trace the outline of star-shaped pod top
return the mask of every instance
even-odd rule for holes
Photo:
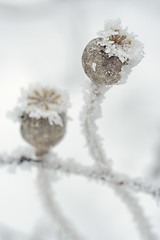
[[[58,125],[63,125],[63,122],[61,118],[63,112],[65,114],[69,105],[68,101],[68,97],[66,93],[54,88],[51,86],[44,85],[40,84],[35,84],[37,85],[30,85],[29,89],[28,90],[22,89],[21,92],[21,96],[18,101],[17,107],[14,110],[12,116],[14,116],[14,120],[16,118],[20,119],[23,118],[23,115],[26,114],[31,118],[32,118],[41,119],[39,118],[47,119],[51,125],[54,123]]]

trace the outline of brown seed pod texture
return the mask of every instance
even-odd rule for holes
[[[109,55],[105,52],[106,46],[101,45],[102,38],[96,38],[89,42],[85,49],[84,50],[82,57],[82,64],[85,72],[88,77],[97,85],[110,85],[119,81],[121,76],[120,75],[120,74],[123,64],[118,57],[114,56],[109,57]]]

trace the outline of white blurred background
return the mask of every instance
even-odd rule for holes
[[[114,168],[118,171],[134,176],[149,176],[158,154],[158,148],[160,144],[160,113],[159,109],[160,95],[160,73],[159,69],[160,43],[159,27],[160,23],[160,0],[111,0],[0,0],[0,140],[0,152],[10,152],[20,146],[29,146],[21,137],[18,123],[14,123],[6,117],[7,111],[12,110],[16,104],[19,96],[21,87],[26,87],[31,83],[39,81],[52,82],[56,87],[68,90],[72,106],[68,113],[72,120],[68,124],[66,137],[55,149],[63,158],[72,157],[83,164],[91,163],[79,123],[79,113],[83,105],[82,86],[86,78],[81,65],[81,55],[86,44],[95,37],[98,30],[102,29],[105,20],[120,18],[123,26],[128,26],[130,32],[136,33],[145,46],[145,57],[142,61],[131,73],[126,84],[113,87],[106,95],[106,99],[102,106],[103,110],[103,119],[98,122],[100,133],[104,140],[104,146],[109,157],[114,160]],[[64,213],[86,240],[118,240],[123,239],[138,240],[142,239],[139,235],[133,220],[122,201],[117,197],[109,186],[103,186],[86,180],[80,177],[73,176],[68,178],[63,176],[54,186],[55,197],[59,202]],[[0,172],[0,232],[7,231],[9,236],[3,239],[14,239],[10,234],[10,228],[21,235],[20,240],[37,232],[43,223],[45,234],[48,230],[48,234],[42,240],[59,239],[49,232],[49,226],[53,227],[41,204],[35,182],[36,176],[36,171],[24,171],[20,170],[12,174],[3,168]],[[160,210],[153,199],[145,195],[139,194],[140,202],[154,227],[154,231],[160,236],[159,222],[160,218]]]

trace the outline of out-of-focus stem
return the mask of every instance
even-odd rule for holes
[[[115,190],[118,195],[122,200],[128,208],[129,212],[132,214],[134,221],[137,226],[139,232],[142,238],[142,239],[151,240],[158,240],[158,238],[154,232],[152,231],[152,227],[150,222],[148,218],[146,217],[142,208],[139,203],[138,199],[128,190],[127,190],[124,188],[114,187]]]
[[[57,225],[60,231],[64,237],[64,239],[73,240],[79,240],[81,239],[75,230],[72,223],[71,225],[68,220],[64,217],[60,208],[54,197],[54,195],[51,189],[51,180],[49,177],[49,176],[45,170],[39,167],[38,172],[37,184],[40,194],[41,198],[43,201],[45,207],[54,223]]]

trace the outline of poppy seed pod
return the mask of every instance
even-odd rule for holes
[[[55,146],[64,137],[66,128],[66,118],[65,113],[61,114],[61,118],[63,123],[64,124],[60,125],[54,123],[51,125],[48,120],[49,119],[42,118],[38,119],[29,117],[29,115],[24,113],[22,117],[21,129],[21,133],[23,137],[25,140],[36,148],[36,155],[39,156],[43,155],[43,154],[47,153],[49,148]]]
[[[121,83],[126,79],[132,68],[138,64],[141,60],[144,54],[143,49],[143,45],[136,39],[136,35],[132,33],[128,33],[127,28],[122,28],[120,19],[116,20],[110,20],[105,23],[103,30],[98,33],[98,37],[89,42],[85,48],[82,57],[82,64],[85,72],[88,77],[97,85],[111,85],[121,81]]]
[[[66,114],[68,106],[68,99],[67,95],[63,92],[49,86],[44,86],[38,85],[36,86],[30,86],[29,91],[22,90],[21,98],[19,100],[17,108],[16,107],[14,111],[21,122],[21,133],[24,139],[29,143],[35,147],[37,156],[41,156],[47,153],[50,147],[52,147],[59,143],[63,138],[65,134],[66,130],[66,122],[67,118]]]
[[[120,74],[122,67],[123,64],[117,56],[111,56],[111,57],[105,52],[106,48],[107,47],[102,45],[99,43],[103,40],[100,38],[96,38],[89,42],[85,49],[84,50],[82,57],[82,63],[84,70],[86,74],[95,84],[100,85],[109,85],[113,83],[115,83],[120,80]]]

